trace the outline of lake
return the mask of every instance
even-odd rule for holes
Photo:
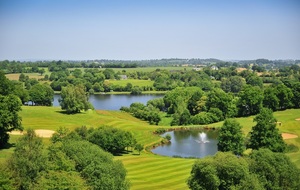
[[[175,157],[173,156],[188,157],[194,157],[201,158],[210,155],[214,155],[217,151],[217,145],[218,141],[217,139],[218,135],[218,131],[214,130],[206,130],[202,131],[196,130],[182,130],[180,131],[173,131],[164,133],[162,136],[169,134],[171,135],[171,143],[162,145],[157,147],[152,150],[153,153],[166,156]]]
[[[118,110],[123,106],[129,107],[132,103],[137,102],[139,102],[145,104],[150,100],[157,98],[161,98],[165,95],[159,94],[144,94],[140,95],[120,94],[96,94],[94,95],[90,95],[89,100],[89,102],[93,105],[96,110]],[[54,96],[53,106],[60,106],[58,100],[60,97],[60,95],[56,94]]]

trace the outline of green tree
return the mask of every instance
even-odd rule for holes
[[[19,81],[24,82],[26,81],[26,77],[24,73],[21,73],[19,76]]]
[[[255,74],[251,75],[246,78],[246,83],[249,85],[253,86],[257,86],[261,88],[263,88],[263,82],[261,78]]]
[[[232,76],[226,79],[222,79],[221,84],[221,88],[226,92],[238,93],[242,88],[245,84],[245,82],[243,78],[239,76]]]
[[[144,149],[143,145],[138,143],[138,144],[135,145],[135,151],[136,149],[139,153],[140,156],[140,152]]]
[[[277,92],[275,88],[271,86],[269,87],[268,87],[264,90],[264,94],[263,105],[264,107],[272,109],[274,111],[276,111],[279,107],[279,100],[277,96]]]
[[[220,130],[218,140],[219,140],[218,145],[218,150],[224,152],[231,151],[235,154],[240,155],[243,153],[244,149],[244,141],[242,131],[241,132],[242,126],[234,119],[226,119],[223,125]]]
[[[14,89],[14,87],[9,79],[7,79],[5,75],[1,70],[0,72],[0,95],[7,95],[11,93]]]
[[[250,133],[250,137],[249,141],[248,148],[256,149],[263,148],[267,148],[275,152],[282,152],[285,150],[286,146],[281,135],[276,127],[276,119],[274,118],[272,110],[266,108],[262,108],[260,112],[254,119],[253,121],[257,123],[252,129]]]
[[[142,94],[142,89],[140,87],[136,86],[135,85],[132,89],[130,94],[133,95],[138,95]]]
[[[277,96],[279,100],[279,107],[280,109],[284,109],[291,108],[293,104],[292,101],[293,97],[293,93],[292,90],[283,84],[280,84],[275,87],[277,92]]]
[[[258,176],[258,178],[265,189],[275,190],[280,189],[292,190],[300,188],[300,170],[296,166],[285,154],[281,153],[274,153],[267,149],[260,149],[258,150],[254,150],[250,156],[252,162],[250,162],[250,171]]]
[[[127,147],[131,145],[134,138],[133,138],[132,134],[119,129],[106,126],[102,126],[96,129],[95,129],[89,134],[87,140],[101,147],[102,149],[114,154],[118,154],[122,153],[125,149]]]
[[[51,106],[53,101],[54,93],[53,89],[47,84],[35,84],[34,87],[33,85],[29,91],[30,100],[35,103],[35,105],[47,106]]]
[[[36,185],[35,183],[33,189],[38,190],[50,189],[61,190],[71,189],[74,190],[84,190],[89,189],[86,184],[84,179],[81,178],[79,173],[78,172],[70,171],[69,172],[65,171],[56,171],[50,170],[42,173],[37,180],[37,181]]]
[[[14,177],[17,184],[18,189],[32,189],[32,185],[37,182],[37,177],[39,176],[40,172],[44,171],[47,167],[46,156],[44,153],[42,139],[36,136],[35,132],[32,130],[28,130],[26,134],[17,141],[16,147],[12,156],[9,161],[9,166],[12,172]]]
[[[70,159],[75,161],[76,167],[76,171],[80,172],[81,176],[85,179],[87,184],[93,189],[104,190],[124,190],[129,189],[129,184],[126,178],[126,170],[123,165],[121,161],[114,161],[112,155],[104,151],[96,145],[86,141],[71,140],[67,140],[62,143],[61,149]]]
[[[4,96],[0,95],[0,148],[3,148],[7,143],[9,139],[9,135],[6,133],[15,130],[21,130],[23,129],[21,125],[21,118],[18,114],[18,113],[21,109],[22,104],[20,100],[17,96],[13,95]]]
[[[207,97],[206,105],[207,109],[216,108],[220,109],[223,113],[223,117],[225,118],[232,117],[236,115],[236,107],[234,104],[234,98],[231,94],[224,92],[222,89],[216,88],[209,92],[209,93]]]
[[[41,69],[39,69],[38,72],[41,76],[45,73],[45,69],[43,68]]]
[[[263,96],[262,90],[258,87],[256,86],[252,86],[248,85],[244,87],[242,91],[238,94],[239,98],[238,103],[237,101],[237,106],[239,110],[239,116],[246,116],[253,115],[258,113],[262,106]]]
[[[73,86],[75,85],[70,85],[66,87],[64,87],[62,88],[61,95],[61,99],[59,99],[59,102],[63,110],[66,110],[66,112],[71,114],[74,113],[78,113],[82,110],[87,110],[92,108],[92,106],[88,101],[88,96],[86,92],[85,87],[82,85]]]
[[[212,190],[222,189],[226,190],[233,189],[244,189],[245,181],[249,184],[253,184],[252,186],[256,187],[261,187],[256,177],[251,175],[249,171],[249,166],[246,160],[242,158],[238,158],[238,157],[230,153],[226,153],[218,152],[215,156],[211,157],[206,157],[202,159],[197,160],[193,165],[190,177],[188,179],[187,183],[190,189],[197,190],[207,189]],[[257,188],[255,189],[261,189]]]

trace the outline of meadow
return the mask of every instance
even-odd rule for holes
[[[118,85],[124,87],[129,83],[133,84],[132,85],[132,86],[147,87],[147,86],[152,87],[154,82],[155,81],[148,80],[144,80],[130,79],[126,79],[124,80],[105,80],[108,81],[110,83],[114,85]]]
[[[147,147],[160,142],[161,138],[153,133],[157,128],[171,128],[167,126],[160,126],[150,125],[146,122],[142,121],[131,116],[130,114],[118,111],[104,111],[100,110],[94,111],[89,111],[74,115],[68,115],[62,112],[60,107],[41,107],[23,106],[20,114],[22,118],[22,123],[25,129],[31,128],[34,129],[45,129],[56,130],[61,126],[67,127],[71,130],[84,125],[88,127],[96,127],[102,125],[107,125],[111,126],[132,132],[139,143],[143,144]],[[187,189],[186,181],[189,175],[195,159],[172,158],[153,154],[144,150],[139,156],[134,150],[133,152],[122,156],[116,156],[115,159],[122,161],[128,172],[127,177],[131,183],[131,189]],[[300,117],[300,109],[291,109],[289,110],[275,112],[274,115],[282,124],[279,128],[280,132],[292,133],[300,136],[300,121],[295,120]],[[287,154],[296,165],[300,169],[300,138],[285,140],[289,144],[293,144],[298,147],[298,151]],[[253,116],[236,119],[242,124],[244,134],[247,134],[255,123],[253,123]],[[14,148],[0,150],[0,163],[10,156]],[[15,135],[11,135],[10,143],[14,144],[19,136]],[[213,127],[218,127],[222,126],[222,122],[207,125]],[[49,143],[49,139],[44,138],[45,144]],[[196,126],[186,126],[189,127],[198,127]]]

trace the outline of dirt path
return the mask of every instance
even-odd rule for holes
[[[38,135],[36,136],[47,138],[49,138],[56,132],[52,130],[36,129],[38,130],[35,130],[35,133]],[[17,135],[23,135],[24,133],[25,132],[17,131],[13,131],[8,134]]]

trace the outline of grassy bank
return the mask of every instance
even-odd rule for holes
[[[61,112],[60,107],[38,107],[24,106],[21,115],[23,119],[23,125],[25,129],[31,128],[34,129],[46,129],[57,130],[61,125],[71,129],[84,125],[88,127],[96,127],[104,124],[130,131],[134,134],[138,142],[147,146],[160,141],[160,137],[152,134],[157,127],[171,128],[167,126],[150,126],[147,122],[141,121],[131,116],[130,114],[117,111],[89,111],[74,115],[68,115]],[[195,160],[191,159],[173,158],[156,155],[148,152],[143,152],[139,155],[135,154],[128,154],[115,157],[115,159],[122,160],[128,172],[127,176],[131,183],[131,189],[187,189],[186,180],[190,173],[191,168]],[[283,124],[279,126],[280,132],[292,133],[300,136],[300,121],[295,120],[300,117],[300,110],[291,109],[274,113],[274,116]],[[236,119],[243,125],[243,131],[246,135],[254,124],[253,117]],[[287,154],[300,169],[300,151]],[[0,151],[0,161],[4,162],[7,157],[13,152],[13,147]],[[289,144],[293,144],[300,148],[300,138],[285,140]],[[215,127],[221,127],[222,121],[208,126]],[[11,136],[11,143],[16,141],[19,136]]]

